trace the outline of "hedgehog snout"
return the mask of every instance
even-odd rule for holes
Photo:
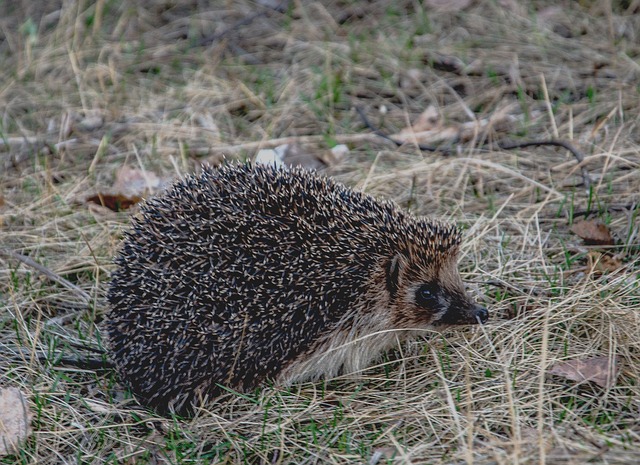
[[[466,294],[456,292],[452,294],[444,294],[441,298],[440,305],[441,311],[436,314],[432,324],[437,325],[454,325],[477,324],[483,324],[487,322],[489,318],[489,313],[487,309],[471,300]]]
[[[483,324],[487,322],[489,318],[489,314],[488,310],[484,307],[478,304],[474,304],[474,306],[471,312],[472,317],[480,324]]]

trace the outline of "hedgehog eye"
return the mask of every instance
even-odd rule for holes
[[[426,307],[434,307],[437,303],[437,286],[432,283],[427,283],[420,286],[416,292],[416,303],[421,306]]]

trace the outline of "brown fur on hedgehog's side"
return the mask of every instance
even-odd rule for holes
[[[179,181],[163,195],[146,203],[127,234],[113,273],[108,298],[111,305],[105,324],[108,349],[119,374],[140,401],[162,412],[186,413],[222,392],[221,385],[238,390],[250,390],[268,379],[283,384],[361,370],[383,351],[394,344],[397,336],[432,325],[486,322],[489,313],[467,297],[455,263],[461,235],[454,226],[410,215],[391,202],[382,201],[301,169],[283,170],[261,165],[232,165],[218,169],[204,168],[202,174]]]

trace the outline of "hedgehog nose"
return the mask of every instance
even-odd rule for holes
[[[481,306],[476,304],[474,309],[472,313],[473,318],[481,324],[483,324],[487,322],[489,317],[489,313],[487,309]]]

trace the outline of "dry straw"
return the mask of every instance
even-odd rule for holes
[[[530,4],[526,2],[474,2],[456,11],[433,11],[430,1],[292,2],[281,12],[269,8],[272,2],[99,2],[25,2],[9,5],[0,22],[2,65],[0,72],[0,266],[0,386],[21,389],[33,414],[32,434],[16,456],[0,458],[7,463],[470,463],[479,464],[638,463],[640,455],[640,334],[639,243],[640,161],[638,146],[638,17],[618,3]],[[56,366],[59,357],[82,357],[102,344],[97,326],[105,310],[104,295],[113,257],[131,212],[115,212],[84,202],[87,195],[107,189],[121,165],[142,168],[164,178],[196,170],[201,161],[217,162],[221,145],[234,158],[252,157],[257,149],[285,141],[303,141],[310,151],[322,151],[335,142],[349,142],[351,153],[327,173],[352,186],[394,201],[414,212],[456,221],[466,229],[460,266],[473,294],[492,310],[491,324],[468,330],[426,331],[419,341],[399,347],[367,371],[328,382],[301,384],[287,390],[274,386],[247,394],[229,393],[189,422],[167,419],[138,408],[109,372]],[[508,107],[508,118],[467,140],[445,140],[449,154],[422,152],[411,143],[397,149],[369,132],[353,108],[357,105],[387,135],[401,131],[431,104],[447,127],[485,120]],[[605,387],[548,373],[559,363],[597,357],[616,360],[619,374]],[[602,220],[616,237],[613,246],[587,247],[569,228],[576,219]],[[564,149],[545,147],[500,150],[499,141],[553,138],[571,140],[586,156],[580,164]],[[593,257],[617,264],[608,268],[593,266]],[[593,181],[590,191],[584,188],[583,167]],[[15,255],[37,262],[46,273]]]

